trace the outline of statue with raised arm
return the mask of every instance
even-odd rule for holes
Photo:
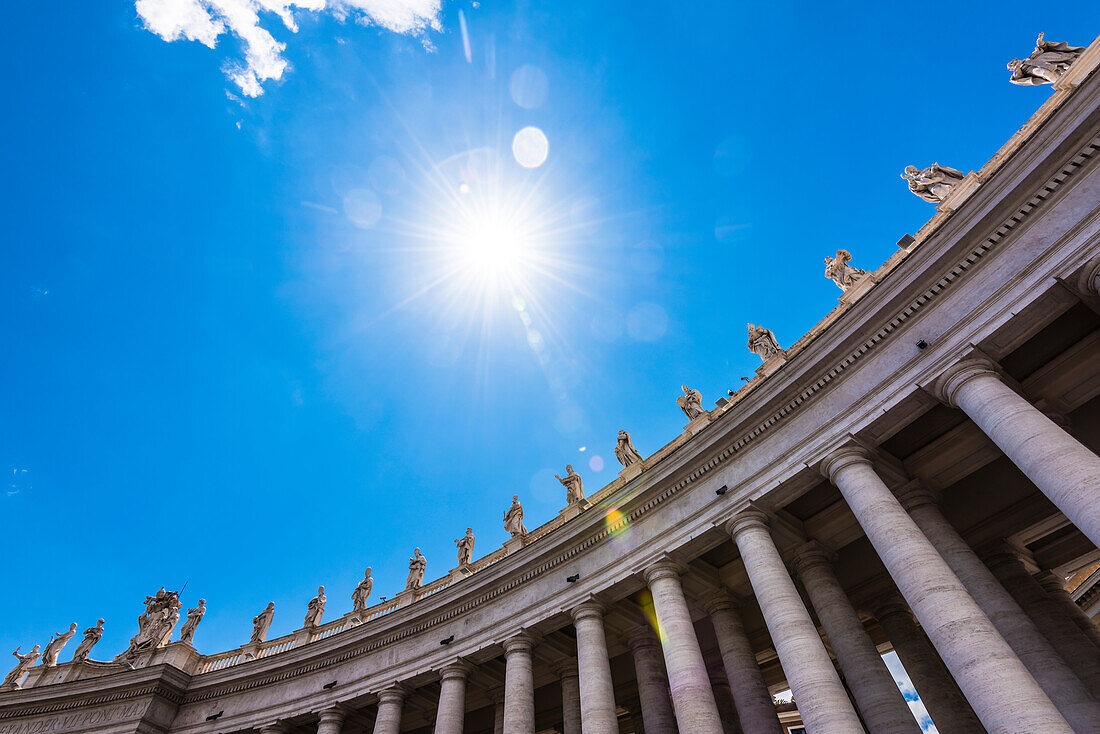
[[[187,615],[186,619],[181,629],[179,640],[181,642],[191,644],[196,630],[199,623],[206,612],[206,603],[205,599],[200,599],[197,607],[189,609]]]
[[[272,600],[262,612],[253,618],[253,631],[249,642],[256,644],[265,642],[268,630],[273,620],[274,614],[274,603]]]
[[[765,362],[781,353],[777,339],[772,331],[761,326],[757,326],[750,323],[747,325],[749,337],[747,345],[750,351],[758,355]]]
[[[80,663],[86,660],[95,644],[101,639],[104,633],[104,619],[100,618],[97,622],[96,626],[88,628],[83,632],[83,639],[76,649],[72,659],[72,663]]]
[[[414,590],[418,589],[422,586],[427,564],[426,558],[422,554],[418,547],[414,549],[414,556],[410,558],[409,565],[409,572],[406,583],[406,590]]]
[[[62,633],[56,633],[52,635],[41,655],[43,667],[51,667],[56,665],[59,652],[75,634],[77,623],[73,622],[70,626],[69,631]]]
[[[1010,82],[1019,85],[1036,85],[1051,84],[1058,81],[1065,73],[1071,64],[1084,53],[1085,48],[1069,46],[1067,42],[1045,42],[1043,33],[1039,33],[1034,50],[1027,59],[1012,59],[1006,67],[1011,71]]]
[[[11,654],[17,658],[18,663],[7,675],[0,687],[9,687],[18,689],[24,676],[34,664],[40,656],[40,646],[35,644],[33,648],[29,653],[22,655],[19,654],[20,646]]]
[[[636,463],[642,462],[642,458],[640,454],[633,445],[630,434],[624,430],[620,430],[618,433],[617,443],[614,452],[617,459],[624,468],[628,467]]]
[[[853,267],[848,264],[852,258],[851,253],[843,249],[839,249],[834,257],[825,256],[824,260],[826,277],[831,279],[842,291],[846,291],[857,283],[861,278],[867,274],[866,270]]]
[[[905,170],[901,177],[907,180],[909,190],[924,200],[931,203],[938,203],[947,197],[955,185],[962,181],[964,175],[961,171],[936,163],[922,170],[912,165],[906,166]]]
[[[307,612],[304,619],[304,627],[308,628],[320,625],[327,600],[324,587],[323,585],[318,588],[317,596],[310,600],[307,606]]]
[[[358,584],[352,595],[353,607],[353,611],[363,611],[367,606],[367,600],[369,599],[373,585],[373,580],[371,574],[372,570],[371,567],[366,567],[364,579]]]
[[[472,528],[467,528],[465,535],[461,538],[455,540],[458,551],[457,556],[459,566],[467,565],[471,562],[475,539]]]
[[[523,518],[524,514],[522,506],[518,499],[518,495],[514,495],[510,508],[504,514],[503,521],[506,532],[509,532],[512,538],[526,536],[528,531],[523,522]]]
[[[129,648],[115,658],[116,662],[126,663],[142,652],[158,648],[167,644],[179,618],[179,611],[182,607],[176,591],[166,591],[163,586],[154,596],[146,596],[146,611],[138,617],[139,632],[130,640]]]
[[[676,402],[690,421],[706,413],[701,404],[702,397],[700,392],[689,388],[685,385],[682,385],[682,389],[683,395],[677,398]]]
[[[583,487],[583,481],[580,475],[576,473],[571,465],[566,465],[567,474],[564,478],[555,474],[556,479],[567,489],[567,504],[572,505],[577,503],[585,499]]]

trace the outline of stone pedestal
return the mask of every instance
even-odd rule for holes
[[[684,433],[687,435],[695,435],[711,422],[710,414],[705,412],[700,415],[688,423],[684,428]]]
[[[950,212],[959,208],[977,189],[981,184],[978,174],[973,171],[969,171],[960,182],[954,185],[948,195],[935,206],[939,212]]]
[[[523,548],[526,543],[526,536],[517,536],[511,538],[503,543],[503,547],[507,555],[510,555]]]
[[[559,515],[564,521],[568,521],[580,515],[585,510],[592,506],[588,499],[583,499],[575,503],[571,504],[559,511]]]
[[[864,275],[853,285],[845,291],[842,294],[838,299],[841,303],[849,305],[853,304],[869,291],[878,282],[873,273],[868,272]]]
[[[756,368],[755,372],[760,378],[765,378],[780,368],[786,362],[787,355],[785,350],[780,349],[778,353]]]
[[[640,475],[644,467],[644,462],[640,461],[622,469],[619,473],[619,476],[626,482],[628,482]]]

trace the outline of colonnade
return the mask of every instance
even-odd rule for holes
[[[1033,732],[1068,734],[1100,731],[1100,630],[1075,607],[1056,576],[1032,576],[1014,549],[1002,546],[981,558],[940,511],[936,496],[915,481],[892,491],[875,469],[873,451],[852,441],[827,453],[819,469],[839,491],[899,591],[869,606],[942,734]],[[784,555],[772,537],[770,513],[753,505],[740,508],[723,524],[738,552],[807,732],[833,734],[918,734],[920,729],[857,610],[837,579],[830,550],[812,539]],[[633,711],[649,734],[784,734],[743,623],[739,599],[723,590],[689,601],[681,582],[682,567],[665,556],[655,559],[642,575],[652,597],[655,626],[643,625],[629,632],[629,647],[636,675],[637,701]],[[1100,539],[1100,459],[1006,384],[992,362],[968,359],[946,371],[933,388],[944,401],[963,410],[1094,544]],[[576,657],[557,667],[562,693],[562,734],[618,734],[620,708],[612,678],[603,604],[591,597],[569,610],[576,637]],[[495,732],[535,734],[535,635],[520,632],[504,640],[505,682],[495,708]],[[434,734],[464,734],[466,682],[474,666],[457,659],[443,667]],[[399,684],[380,691],[374,734],[397,734],[408,689]],[[720,653],[708,666],[696,635],[692,609],[705,609]],[[342,709],[321,711],[318,734],[341,734]]]

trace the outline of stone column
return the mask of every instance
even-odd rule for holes
[[[441,687],[439,696],[434,734],[463,734],[465,718],[465,695],[468,676],[473,666],[460,659],[447,665],[440,670],[441,680]]]
[[[728,593],[720,592],[707,599],[705,608],[710,616],[739,719],[744,730],[750,734],[783,734],[773,702],[744,629],[744,625],[737,602]]]
[[[605,633],[603,623],[604,606],[593,600],[582,603],[572,610],[571,614],[577,634],[578,665],[580,688],[580,701],[584,734],[619,734],[616,707]]]
[[[724,734],[744,734],[740,724],[738,715],[730,684],[727,679],[724,669],[720,666],[714,667],[708,666],[708,670],[712,691],[719,714]]]
[[[1026,612],[1058,653],[1090,691],[1094,698],[1100,699],[1100,658],[1090,640],[1071,619],[1067,618],[1058,603],[1052,599],[1031,575],[1014,549],[1003,543],[986,561],[995,576]]]
[[[504,730],[504,692],[503,687],[499,687],[491,689],[487,692],[494,707],[494,715],[493,734],[503,734]]]
[[[1096,546],[1100,546],[1100,507],[1096,500],[1100,493],[1100,457],[1072,437],[1003,381],[991,361],[979,358],[969,358],[949,368],[935,383],[936,395],[950,406],[961,408],[1013,462]]]
[[[898,594],[892,593],[875,607],[874,614],[886,634],[925,706],[941,734],[967,734],[984,731],[979,721],[927,638],[917,625],[909,608]]]
[[[823,461],[822,470],[838,488],[859,523],[985,728],[992,734],[1012,732],[1039,732],[1067,734],[1073,731],[942,558],[873,469],[867,453],[859,446],[847,446],[833,452]]]
[[[722,734],[722,726],[711,688],[709,678],[680,581],[680,568],[671,561],[663,560],[646,570],[645,577],[653,598],[654,609],[662,636],[661,641],[678,728],[682,731],[697,734]]]
[[[767,516],[760,510],[750,508],[738,514],[727,526],[738,548],[799,711],[809,731],[837,734],[863,734],[864,730],[817,631],[789,575],[767,527]]]
[[[676,734],[677,729],[675,716],[673,712],[669,688],[664,669],[659,641],[651,628],[645,626],[634,629],[629,641],[633,657],[641,712],[646,734]]]
[[[558,666],[557,671],[559,675],[562,689],[562,707],[563,713],[562,734],[581,734],[582,728],[580,701],[580,688],[578,667],[575,661],[569,660]]]
[[[964,540],[941,512],[932,493],[914,481],[898,492],[899,499],[920,529],[951,568],[975,601],[1076,732],[1091,731],[1100,719],[1100,705],[1016,601]]]
[[[378,708],[373,730],[374,734],[399,734],[403,709],[403,705],[408,694],[408,689],[401,685],[397,685],[379,692]]]
[[[535,717],[532,651],[534,639],[526,633],[521,633],[503,643],[506,662],[504,712],[504,731],[508,734],[535,734]]]
[[[287,725],[279,722],[273,724],[262,726],[259,730],[260,734],[286,734],[289,730]]]
[[[1048,570],[1041,572],[1035,576],[1040,585],[1063,609],[1067,617],[1073,620],[1097,648],[1097,652],[1100,653],[1100,628],[1096,624],[1073,599],[1065,587],[1065,580],[1053,572]]]
[[[793,564],[841,667],[847,684],[870,734],[920,734],[920,728],[893,678],[866,631],[858,615],[836,577],[829,554],[815,542],[802,547]]]
[[[319,711],[319,722],[317,728],[317,734],[341,734],[343,722],[346,716],[346,711],[338,705]]]

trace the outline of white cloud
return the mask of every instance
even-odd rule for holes
[[[238,38],[243,47],[244,59],[227,62],[223,72],[246,96],[255,97],[263,94],[263,82],[281,79],[288,65],[283,53],[287,45],[278,41],[264,25],[267,15],[276,15],[288,31],[298,32],[298,14],[304,12],[327,13],[341,21],[351,20],[363,25],[375,25],[393,32],[425,38],[429,30],[441,30],[440,19],[442,0],[136,0],[135,8],[146,29],[167,41],[192,40],[213,49],[222,35],[227,34]]]

